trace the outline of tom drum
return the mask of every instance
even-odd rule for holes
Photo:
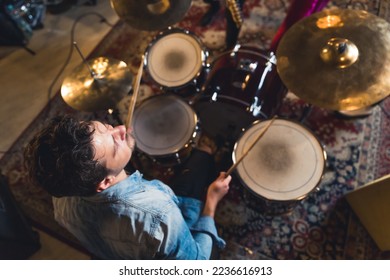
[[[207,69],[207,60],[208,54],[199,38],[194,34],[188,31],[177,28],[169,28],[159,33],[152,41],[147,48],[145,56],[144,65],[147,73],[153,83],[157,85],[165,92],[170,91],[184,96],[188,96],[199,91],[206,75]]]
[[[167,166],[172,166],[180,163],[189,156],[192,149],[192,145],[196,138],[198,133],[198,119],[193,109],[185,102],[177,96],[168,94],[163,94],[148,98],[135,108],[133,119],[133,132],[136,142],[136,150],[148,156],[157,163]]]

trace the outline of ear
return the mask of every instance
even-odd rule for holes
[[[106,189],[112,185],[115,179],[115,176],[110,175],[106,177],[98,184],[98,185],[96,189],[97,192],[101,192]]]

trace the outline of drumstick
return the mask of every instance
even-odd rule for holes
[[[277,116],[274,116],[271,120],[263,129],[256,138],[251,145],[239,159],[232,165],[226,173],[225,177],[229,176],[243,159],[246,157],[249,152],[255,145],[259,140],[265,133],[274,121],[275,120]]]
[[[142,76],[143,71],[143,67],[144,55],[142,55],[141,60],[141,61],[137,74],[134,84],[133,89],[133,94],[129,105],[129,109],[125,124],[127,130],[131,125],[132,117],[137,99],[138,97],[139,88]]]

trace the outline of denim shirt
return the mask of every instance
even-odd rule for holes
[[[126,179],[93,196],[83,197],[71,197],[53,198],[54,212],[56,221],[74,235],[87,250],[99,257],[105,259],[210,259],[213,242],[220,248],[224,248],[225,242],[218,236],[214,220],[209,216],[201,216],[203,203],[195,199],[186,197],[177,197],[169,187],[160,181],[156,180],[149,181],[144,179],[140,173],[137,171]]]

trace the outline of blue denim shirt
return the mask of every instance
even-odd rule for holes
[[[140,173],[137,171],[126,179],[108,188],[104,191],[88,197],[71,197],[53,198],[55,220],[70,232],[92,253],[101,258],[108,259],[210,259],[213,240],[220,249],[226,244],[218,235],[213,218],[206,216],[201,216],[203,206],[202,202],[195,199],[184,197],[176,197],[171,189],[161,181],[155,180],[149,181],[144,179]]]

